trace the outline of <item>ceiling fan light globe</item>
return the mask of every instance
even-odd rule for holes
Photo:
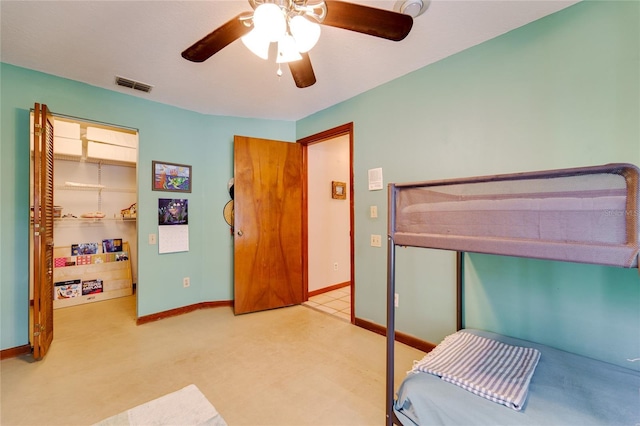
[[[277,56],[276,63],[287,63],[303,59],[298,50],[297,50],[295,41],[291,35],[287,35],[281,38],[278,42],[278,52]]]
[[[270,41],[264,37],[262,37],[261,33],[254,28],[246,35],[241,38],[244,45],[253,53],[264,60],[268,59],[269,48],[270,46]]]
[[[319,39],[321,31],[320,25],[310,21],[301,15],[297,15],[289,20],[289,27],[296,44],[298,51],[303,53],[311,50],[315,45]]]
[[[274,3],[263,3],[256,8],[254,12],[253,19],[254,29],[271,42],[278,41],[286,31],[286,20],[282,9]]]

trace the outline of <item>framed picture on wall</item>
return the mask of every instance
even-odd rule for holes
[[[162,198],[158,200],[158,225],[188,225],[188,199],[166,199]]]
[[[346,199],[346,183],[344,182],[332,181],[332,198],[335,199]]]
[[[156,161],[152,161],[152,190],[157,191],[184,192],[191,192],[192,182],[192,167],[188,165],[179,164]]]

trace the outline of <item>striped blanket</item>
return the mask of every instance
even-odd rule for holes
[[[415,362],[411,372],[416,373],[423,372],[432,374],[440,377],[445,381],[452,383],[482,397],[511,408],[517,411],[521,410],[527,397],[528,387],[541,353],[535,349],[510,345],[463,331],[459,331],[447,337],[435,348],[421,360]]]

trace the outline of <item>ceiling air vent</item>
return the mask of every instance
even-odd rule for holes
[[[153,86],[148,84],[136,81],[122,77],[116,76],[115,80],[117,85],[148,93],[150,92]]]

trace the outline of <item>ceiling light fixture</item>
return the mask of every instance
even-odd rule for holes
[[[311,22],[306,18],[300,15],[294,15],[289,21],[289,27],[297,48],[299,52],[304,53],[310,51],[315,45],[319,39],[321,31],[319,24]]]
[[[248,49],[262,59],[268,59],[270,44],[274,42],[278,44],[276,63],[281,64],[296,61],[302,59],[301,53],[309,52],[316,44],[319,39],[321,30],[319,24],[323,21],[326,14],[326,6],[324,1],[310,2],[301,2],[294,0],[248,0],[254,10],[253,16],[246,18],[245,25],[253,26],[252,30],[241,39]]]
[[[286,35],[278,40],[278,54],[275,62],[279,64],[286,63],[303,59],[299,51],[296,46],[296,42],[291,35]]]
[[[253,53],[264,60],[268,60],[268,55],[269,49],[271,42],[266,38],[262,36],[259,32],[254,29],[246,35],[241,38],[244,45]]]
[[[251,32],[257,32],[271,42],[276,42],[287,32],[287,23],[285,17],[281,8],[274,3],[265,3],[258,6],[254,12],[253,19],[254,28]]]
[[[406,14],[364,5],[343,0],[248,0],[253,10],[236,15],[180,53],[184,59],[194,62],[203,62],[239,38],[258,56],[266,60],[277,51],[278,72],[275,74],[281,75],[281,64],[286,62],[291,72],[291,76],[298,88],[306,88],[317,82],[308,51],[314,47],[320,36],[320,25],[346,30],[391,41],[399,42],[407,37],[413,25],[413,18]],[[273,32],[266,15],[273,15],[276,22]],[[275,41],[279,45],[277,49],[271,44]],[[290,39],[293,39],[295,47],[291,47]],[[268,8],[268,13],[263,10]],[[284,20],[285,26],[281,27]]]

